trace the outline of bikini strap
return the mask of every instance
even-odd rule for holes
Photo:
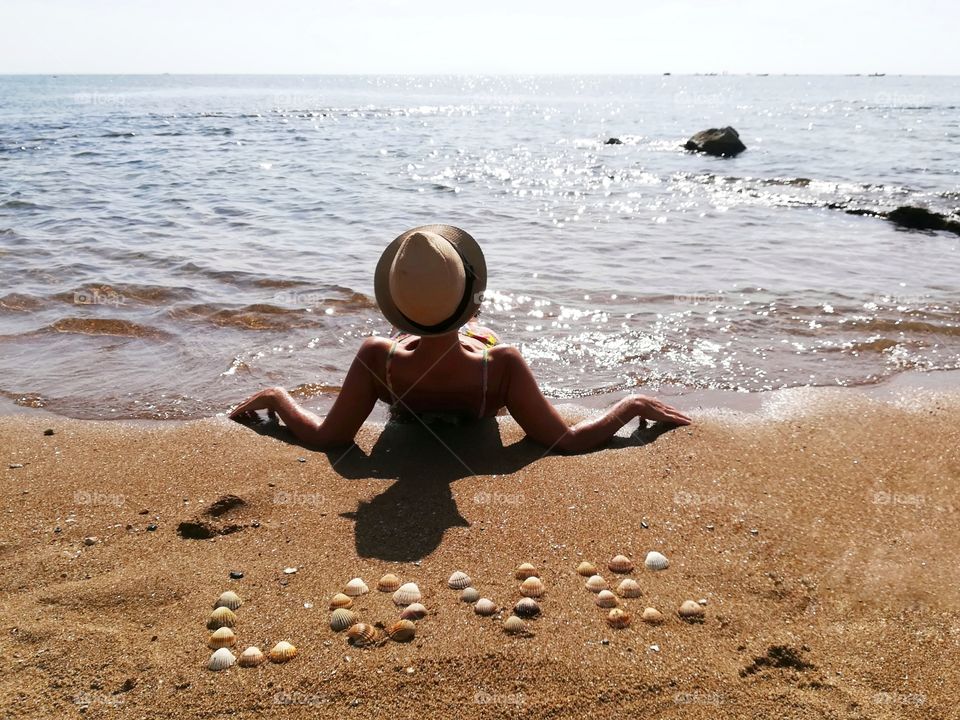
[[[486,400],[488,385],[488,368],[489,348],[485,347],[483,352],[482,361],[482,395],[478,417],[483,419],[485,410]]]
[[[388,390],[395,403],[397,399],[396,394],[393,389],[390,370],[391,368],[391,362],[398,347],[398,341],[394,340],[388,353],[385,366],[385,377]]]

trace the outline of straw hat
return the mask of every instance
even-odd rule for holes
[[[380,258],[375,273],[375,293],[381,312],[398,329],[418,335],[434,335],[457,329],[473,317],[481,303],[486,284],[486,265],[482,251],[474,238],[461,229],[448,225],[435,224],[414,228],[403,233],[387,246]]]

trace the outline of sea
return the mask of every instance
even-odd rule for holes
[[[363,337],[392,333],[373,296],[373,270],[383,248],[408,227],[441,221],[469,231],[485,249],[490,282],[479,320],[523,352],[548,396],[560,402],[601,404],[617,394],[642,390],[672,397],[703,391],[759,392],[796,386],[853,386],[879,383],[898,374],[960,368],[960,237],[951,233],[910,231],[870,214],[910,204],[952,214],[960,209],[960,78],[888,76],[0,76],[0,396],[9,403],[79,418],[184,419],[214,415],[266,385],[283,385],[320,411],[329,406]],[[689,154],[681,145],[697,130],[734,126],[748,149],[734,159]]]

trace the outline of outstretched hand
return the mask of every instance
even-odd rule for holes
[[[261,421],[258,410],[266,410],[268,418],[276,419],[276,394],[273,388],[269,388],[256,393],[240,403],[230,412],[229,417],[237,422],[257,422]]]
[[[654,398],[643,396],[635,396],[639,409],[638,415],[641,419],[668,423],[682,426],[691,424],[692,419],[675,408]]]

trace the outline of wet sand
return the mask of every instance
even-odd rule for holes
[[[609,449],[578,457],[546,456],[508,421],[433,435],[415,426],[367,427],[349,452],[317,453],[218,418],[186,423],[81,422],[32,412],[0,417],[0,558],[0,705],[9,717],[362,717],[491,717],[846,718],[955,717],[960,670],[960,529],[960,399],[952,373],[937,388],[895,387],[884,390],[797,390],[767,394],[753,408],[700,411],[695,425],[660,434],[652,429],[617,439]],[[387,570],[419,584],[429,611],[412,643],[357,649],[327,626],[329,598],[350,578],[361,575],[372,588],[354,606],[363,621],[390,621],[398,612],[373,586]],[[215,599],[226,588],[241,594],[237,649],[290,639],[301,651],[290,664],[208,672],[205,622]],[[480,618],[444,584],[453,570],[466,570],[482,594],[507,607],[520,598],[513,570],[523,560],[536,564],[547,587],[541,618],[529,622],[529,637],[505,636],[497,618]],[[634,558],[644,597],[622,601],[635,620],[627,630],[610,630],[574,568],[584,558],[602,567],[617,552]],[[707,600],[703,624],[681,622],[675,611],[684,599]],[[670,569],[657,573],[642,569],[643,555],[653,548],[670,557]],[[177,531],[183,521],[226,535],[186,540]],[[239,496],[244,504],[216,517],[207,512],[218,497]],[[638,621],[644,606],[658,607],[669,619],[657,628]]]

